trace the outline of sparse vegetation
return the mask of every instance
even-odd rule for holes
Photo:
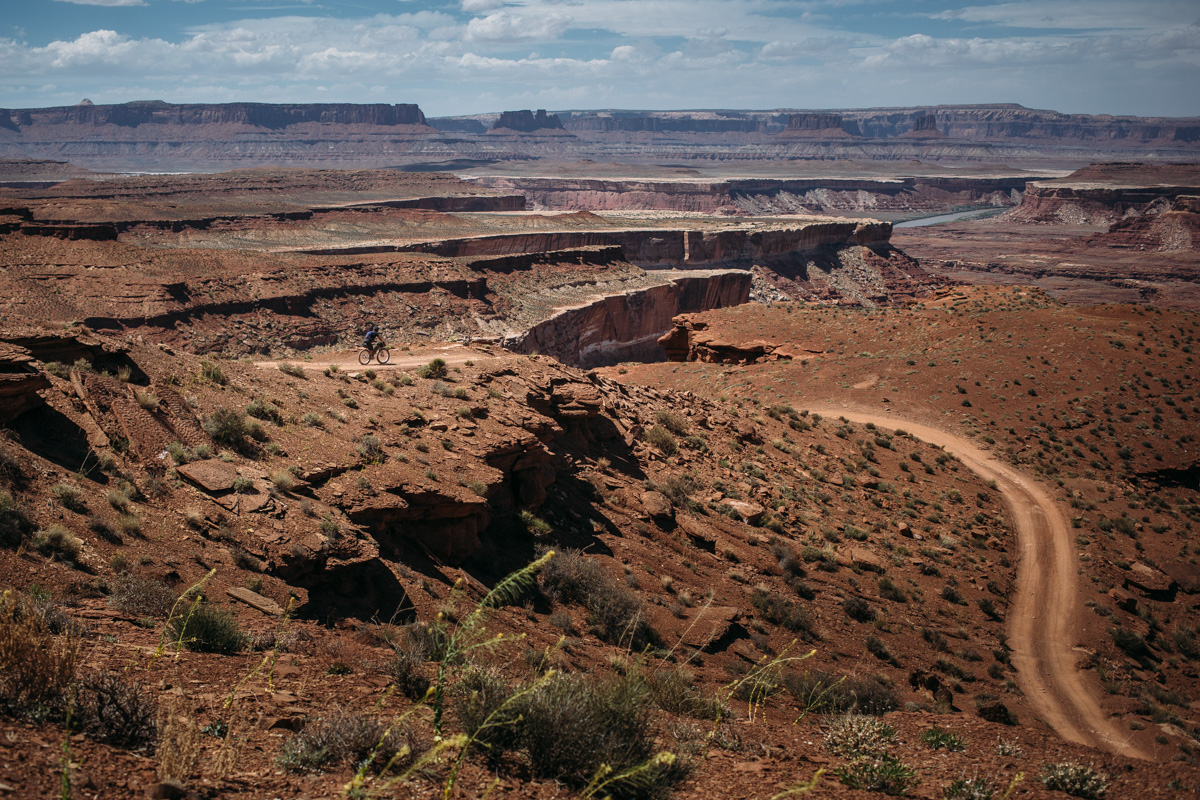
[[[1047,788],[1087,800],[1096,800],[1104,796],[1109,786],[1107,776],[1096,772],[1092,767],[1072,762],[1060,762],[1043,764],[1041,781]]]

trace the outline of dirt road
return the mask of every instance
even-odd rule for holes
[[[477,364],[483,364],[516,356],[506,350],[496,349],[490,352],[467,345],[448,344],[440,346],[422,346],[389,348],[390,358],[385,366],[372,361],[369,365],[363,366],[357,361],[359,349],[348,351],[334,351],[316,354],[312,360],[291,359],[258,361],[254,365],[263,369],[277,369],[281,363],[285,363],[319,371],[332,366],[352,373],[370,368],[377,371],[398,370],[410,370],[428,363],[435,358],[442,358],[449,367],[461,365],[470,360]]]
[[[842,417],[859,424],[871,423],[889,429],[901,428],[919,438],[945,449],[982,478],[994,481],[1010,509],[1017,532],[1019,555],[1016,584],[1008,614],[1008,632],[1017,682],[1034,711],[1064,739],[1112,753],[1150,760],[1103,712],[1076,665],[1081,653],[1076,651],[1073,627],[1077,610],[1077,560],[1073,554],[1070,528],[1060,506],[1038,483],[1012,467],[997,460],[965,438],[889,414],[872,413],[833,406],[815,406],[801,402],[796,405],[830,418]]]

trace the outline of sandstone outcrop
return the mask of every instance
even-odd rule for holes
[[[27,349],[0,340],[0,423],[7,423],[30,409],[40,405],[43,401],[38,392],[50,387],[50,382],[37,366],[36,361]]]
[[[789,119],[786,127],[781,135],[788,136],[816,138],[842,138],[861,135],[856,123],[846,124],[841,116],[837,114],[804,113],[792,115]]]
[[[490,129],[494,132],[514,131],[524,133],[558,130],[564,129],[558,116],[552,114],[548,115],[544,109],[538,109],[536,113],[526,110],[502,112]]]
[[[505,339],[505,346],[518,352],[546,353],[567,364],[590,367],[630,360],[653,359],[658,353],[659,339],[670,327],[672,317],[681,312],[737,305],[748,301],[751,287],[751,274],[739,269],[706,273],[664,273],[670,282],[643,291],[604,297],[580,307],[564,310],[519,335]]]

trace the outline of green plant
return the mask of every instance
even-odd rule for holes
[[[201,379],[219,385],[226,385],[227,379],[221,367],[217,363],[208,360],[201,361],[200,374]]]
[[[274,473],[272,477],[272,481],[275,488],[281,492],[289,492],[293,490],[295,486],[295,478],[292,473],[286,470],[279,470]]]
[[[688,435],[690,428],[687,418],[681,414],[671,411],[661,410],[656,413],[656,422],[675,435],[684,436]]]
[[[662,452],[665,456],[674,456],[678,451],[678,444],[673,434],[664,426],[660,424],[655,424],[647,433],[647,440]]]
[[[936,726],[923,730],[920,737],[922,742],[932,749],[945,749],[952,752],[960,752],[966,749],[966,738]]]
[[[51,487],[51,494],[64,508],[77,513],[85,513],[88,509],[87,505],[79,488],[73,485],[61,482]]]
[[[1064,792],[1073,796],[1093,800],[1103,797],[1109,787],[1107,775],[1096,773],[1092,767],[1072,762],[1046,763],[1042,768],[1041,782],[1049,789]]]
[[[657,797],[687,774],[688,769],[679,759],[654,756],[655,732],[652,722],[647,688],[636,674],[603,679],[552,672],[529,683],[509,688],[497,674],[479,669],[464,679],[470,692],[459,714],[475,745],[485,748],[493,761],[506,752],[523,751],[534,775],[559,780],[583,792],[585,798],[596,794],[602,781],[604,794],[616,798]]]
[[[32,547],[43,556],[69,562],[75,562],[80,556],[82,549],[82,542],[63,526],[56,524],[50,526],[35,537],[32,543]]]
[[[815,621],[810,613],[801,606],[762,588],[756,588],[751,596],[751,603],[764,619],[798,633],[808,641],[818,638]]]
[[[446,361],[440,357],[433,359],[425,365],[419,367],[416,371],[418,377],[429,379],[444,379],[447,375]]]
[[[188,608],[176,609],[168,624],[173,638],[179,646],[193,651],[223,654],[233,654],[241,651],[246,646],[246,639],[232,614],[209,604],[198,596]]]
[[[433,724],[435,736],[441,736],[446,686],[450,675],[450,671],[476,650],[498,646],[504,639],[503,634],[485,639],[481,638],[485,618],[490,608],[513,602],[536,584],[538,574],[555,558],[555,551],[549,550],[525,567],[510,574],[496,584],[479,602],[472,611],[456,625],[449,627],[444,617],[440,614],[436,636],[441,643],[441,656],[434,685],[432,701],[434,715]]]
[[[856,621],[864,623],[873,621],[876,617],[875,611],[870,606],[864,599],[854,596],[848,596],[842,603],[843,609],[847,617]]]
[[[284,373],[291,376],[302,379],[306,379],[307,377],[303,366],[289,362],[280,362],[279,366],[279,370]]]
[[[355,712],[337,709],[305,726],[304,730],[287,740],[284,744],[277,761],[285,769],[292,772],[318,771],[326,765],[344,763],[365,764],[367,770],[378,772],[387,768],[400,767],[415,760],[426,748],[411,728],[404,726],[387,725],[382,722]]]
[[[854,712],[861,714],[880,716],[899,707],[899,696],[893,685],[884,676],[837,676],[817,670],[801,673],[787,672],[784,676],[784,687],[798,702],[806,714],[819,712],[834,713]]]
[[[542,571],[540,581],[544,591],[552,598],[565,603],[582,603],[589,612],[589,621],[598,637],[606,641],[638,650],[658,641],[658,635],[645,619],[644,606],[639,596],[631,590],[608,575],[598,560],[584,556],[579,550],[565,549]]]
[[[825,749],[835,755],[851,758],[876,757],[884,754],[895,741],[895,728],[871,716],[850,713],[837,716],[830,722],[823,741]]]
[[[905,765],[898,759],[888,754],[873,758],[864,758],[834,769],[842,783],[851,788],[876,791],[895,796],[903,796],[918,783],[915,770]]]
[[[252,453],[255,448],[252,439],[253,428],[248,425],[243,414],[237,410],[224,407],[215,410],[212,415],[205,419],[203,425],[204,430],[217,444],[227,446],[246,454]]]
[[[0,543],[12,547],[16,547],[23,543],[34,530],[35,526],[28,518],[23,508],[17,501],[13,494],[5,490],[0,490]]]
[[[546,536],[552,532],[552,527],[547,523],[527,510],[522,510],[519,516],[529,532],[535,536]]]
[[[992,800],[994,796],[994,790],[990,782],[981,777],[971,777],[969,778],[960,778],[953,781],[944,789],[942,796],[944,800]]]
[[[283,416],[281,410],[272,403],[261,400],[255,400],[246,406],[245,413],[248,415],[262,420],[271,422],[278,426],[283,426]]]

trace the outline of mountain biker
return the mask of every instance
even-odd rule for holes
[[[381,341],[377,324],[372,324],[365,334],[363,340],[362,346],[367,349],[373,354],[379,348]]]

